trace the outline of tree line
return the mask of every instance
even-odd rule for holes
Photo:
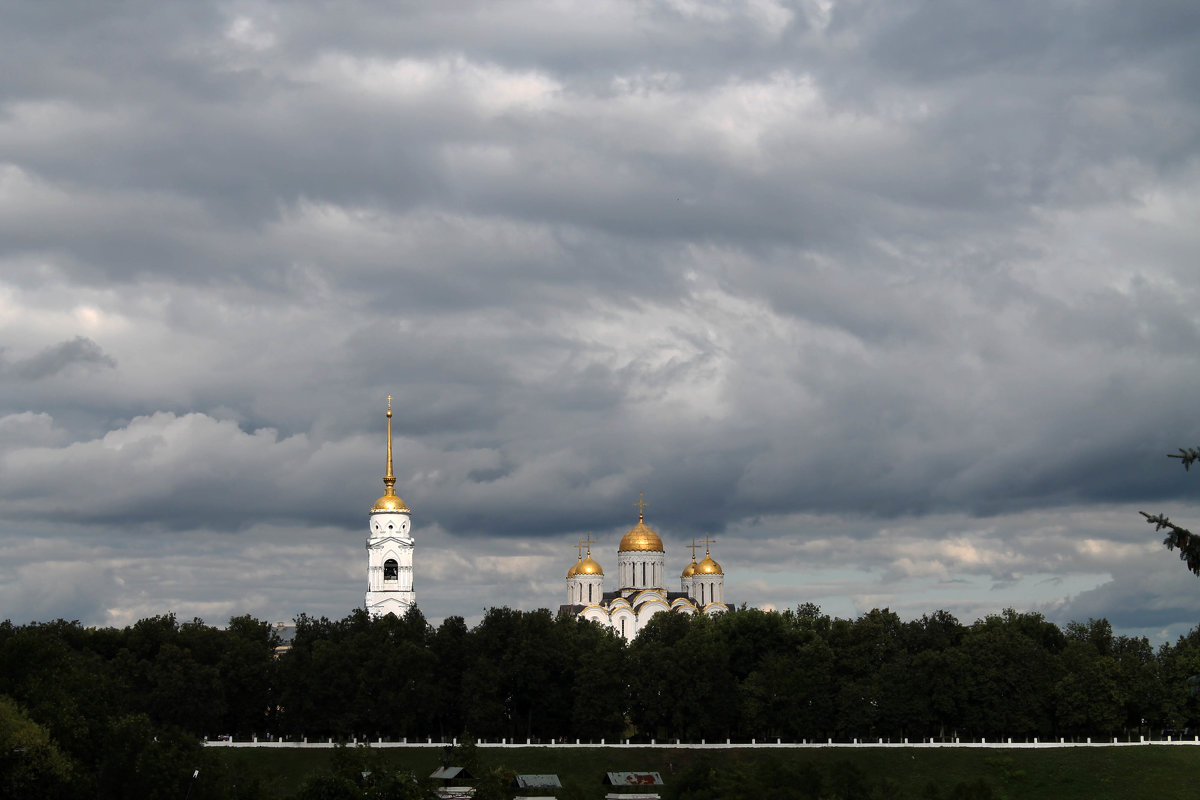
[[[0,623],[0,776],[12,781],[39,770],[51,781],[86,781],[93,796],[153,796],[128,782],[181,754],[200,759],[193,748],[198,737],[448,740],[465,732],[484,740],[760,740],[876,739],[1128,736],[1197,727],[1200,717],[1200,628],[1155,650],[1145,637],[1116,636],[1105,619],[1058,626],[1038,614],[1007,610],[966,625],[942,610],[907,622],[885,608],[842,620],[808,604],[782,612],[742,609],[715,617],[659,613],[630,644],[599,625],[549,612],[492,608],[471,628],[458,616],[431,627],[418,609],[374,620],[360,608],[339,621],[300,615],[287,648],[273,625],[249,616],[235,617],[223,628],[162,614],[121,629],[84,627],[77,622]]]

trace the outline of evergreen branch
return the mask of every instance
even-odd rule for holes
[[[1200,575],[1200,537],[1186,529],[1173,523],[1163,514],[1151,515],[1144,512],[1139,512],[1144,516],[1149,524],[1155,525],[1156,532],[1167,528],[1168,533],[1163,542],[1164,546],[1169,550],[1179,550],[1180,559],[1186,562],[1188,569],[1196,575]]]
[[[1195,462],[1200,459],[1200,448],[1180,448],[1179,454],[1168,454],[1168,457],[1180,459],[1186,471],[1190,471],[1190,466]]]

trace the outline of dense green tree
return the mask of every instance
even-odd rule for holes
[[[968,662],[961,646],[965,629],[954,616],[944,611],[937,611],[905,625],[905,641],[910,657],[908,674],[903,678],[910,700],[907,728],[913,737],[945,737],[949,732],[961,727],[963,711],[967,703]]]
[[[46,728],[29,718],[11,698],[0,694],[0,797],[15,798],[55,798],[71,796],[74,767],[69,759],[56,745]]]
[[[891,735],[896,724],[897,684],[884,681],[894,681],[896,675],[903,670],[906,658],[901,637],[902,623],[896,614],[887,609],[874,609],[855,620],[834,620],[829,636],[829,643],[835,654],[835,674],[839,677],[836,695],[838,734],[846,737],[880,735]],[[888,729],[886,734],[880,729],[881,725]]]
[[[1060,653],[1064,644],[1061,632],[1038,613],[1022,614],[1007,608],[1002,614],[989,616],[975,623],[964,635],[963,648],[968,664],[967,701],[963,721],[969,735],[992,736],[1049,736],[1055,732],[1053,689],[1061,676]]]
[[[684,614],[662,613],[651,618],[630,644],[628,652],[628,673],[631,705],[630,718],[640,734],[652,738],[666,738],[680,735],[685,726],[693,696],[689,688],[690,676],[682,672],[675,666],[680,644],[691,627],[694,618]]]
[[[225,698],[225,715],[222,721],[222,732],[239,736],[245,736],[266,731],[274,732],[277,707],[278,660],[274,650],[280,643],[279,637],[271,624],[246,615],[231,618],[217,664],[219,679]]]
[[[568,738],[616,740],[621,737],[626,727],[626,714],[629,706],[628,679],[626,672],[626,647],[623,639],[614,631],[571,615],[561,615],[555,624],[569,643],[569,659],[574,676],[569,691],[571,707]]]
[[[108,718],[117,709],[127,708],[130,700],[115,676],[120,674],[113,665],[85,649],[78,649],[86,637],[79,623],[59,620],[51,623],[36,623],[13,630],[0,646],[0,692],[18,700],[32,719],[44,726],[62,749],[87,764],[94,763],[98,756],[98,745]]]
[[[465,730],[463,677],[470,650],[469,631],[463,618],[458,615],[446,618],[433,634],[430,643],[437,680],[426,688],[432,707],[431,733],[437,733],[442,740],[448,740],[452,735]]]
[[[103,798],[144,798],[148,800],[171,800],[188,795],[199,800],[220,795],[220,788],[212,782],[198,780],[199,776],[216,771],[215,761],[196,738],[177,729],[157,727],[146,714],[131,714],[113,718],[103,738],[104,751],[98,770],[96,796]]]

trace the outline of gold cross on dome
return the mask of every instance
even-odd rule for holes
[[[706,557],[709,553],[709,549],[708,545],[718,542],[716,541],[718,540],[709,538],[709,534],[706,534],[704,538],[699,541],[705,545]]]
[[[694,537],[691,545],[687,545],[692,552],[692,561],[695,561],[695,553],[696,549],[700,546]]]
[[[591,539],[590,532],[586,534],[586,538],[580,540],[580,547],[586,547],[589,555],[590,555],[590,545],[596,543],[596,541]]]
[[[642,492],[639,492],[639,500],[632,505],[639,508],[639,521],[644,521],[644,508],[650,505],[644,501]]]

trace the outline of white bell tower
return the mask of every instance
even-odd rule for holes
[[[368,582],[364,607],[373,618],[392,613],[402,617],[416,602],[413,586],[413,561],[414,541],[411,535],[410,510],[394,491],[395,479],[393,471],[391,422],[391,398],[389,394],[387,412],[387,435],[385,492],[372,507],[369,518],[369,534],[365,544],[368,554]]]

